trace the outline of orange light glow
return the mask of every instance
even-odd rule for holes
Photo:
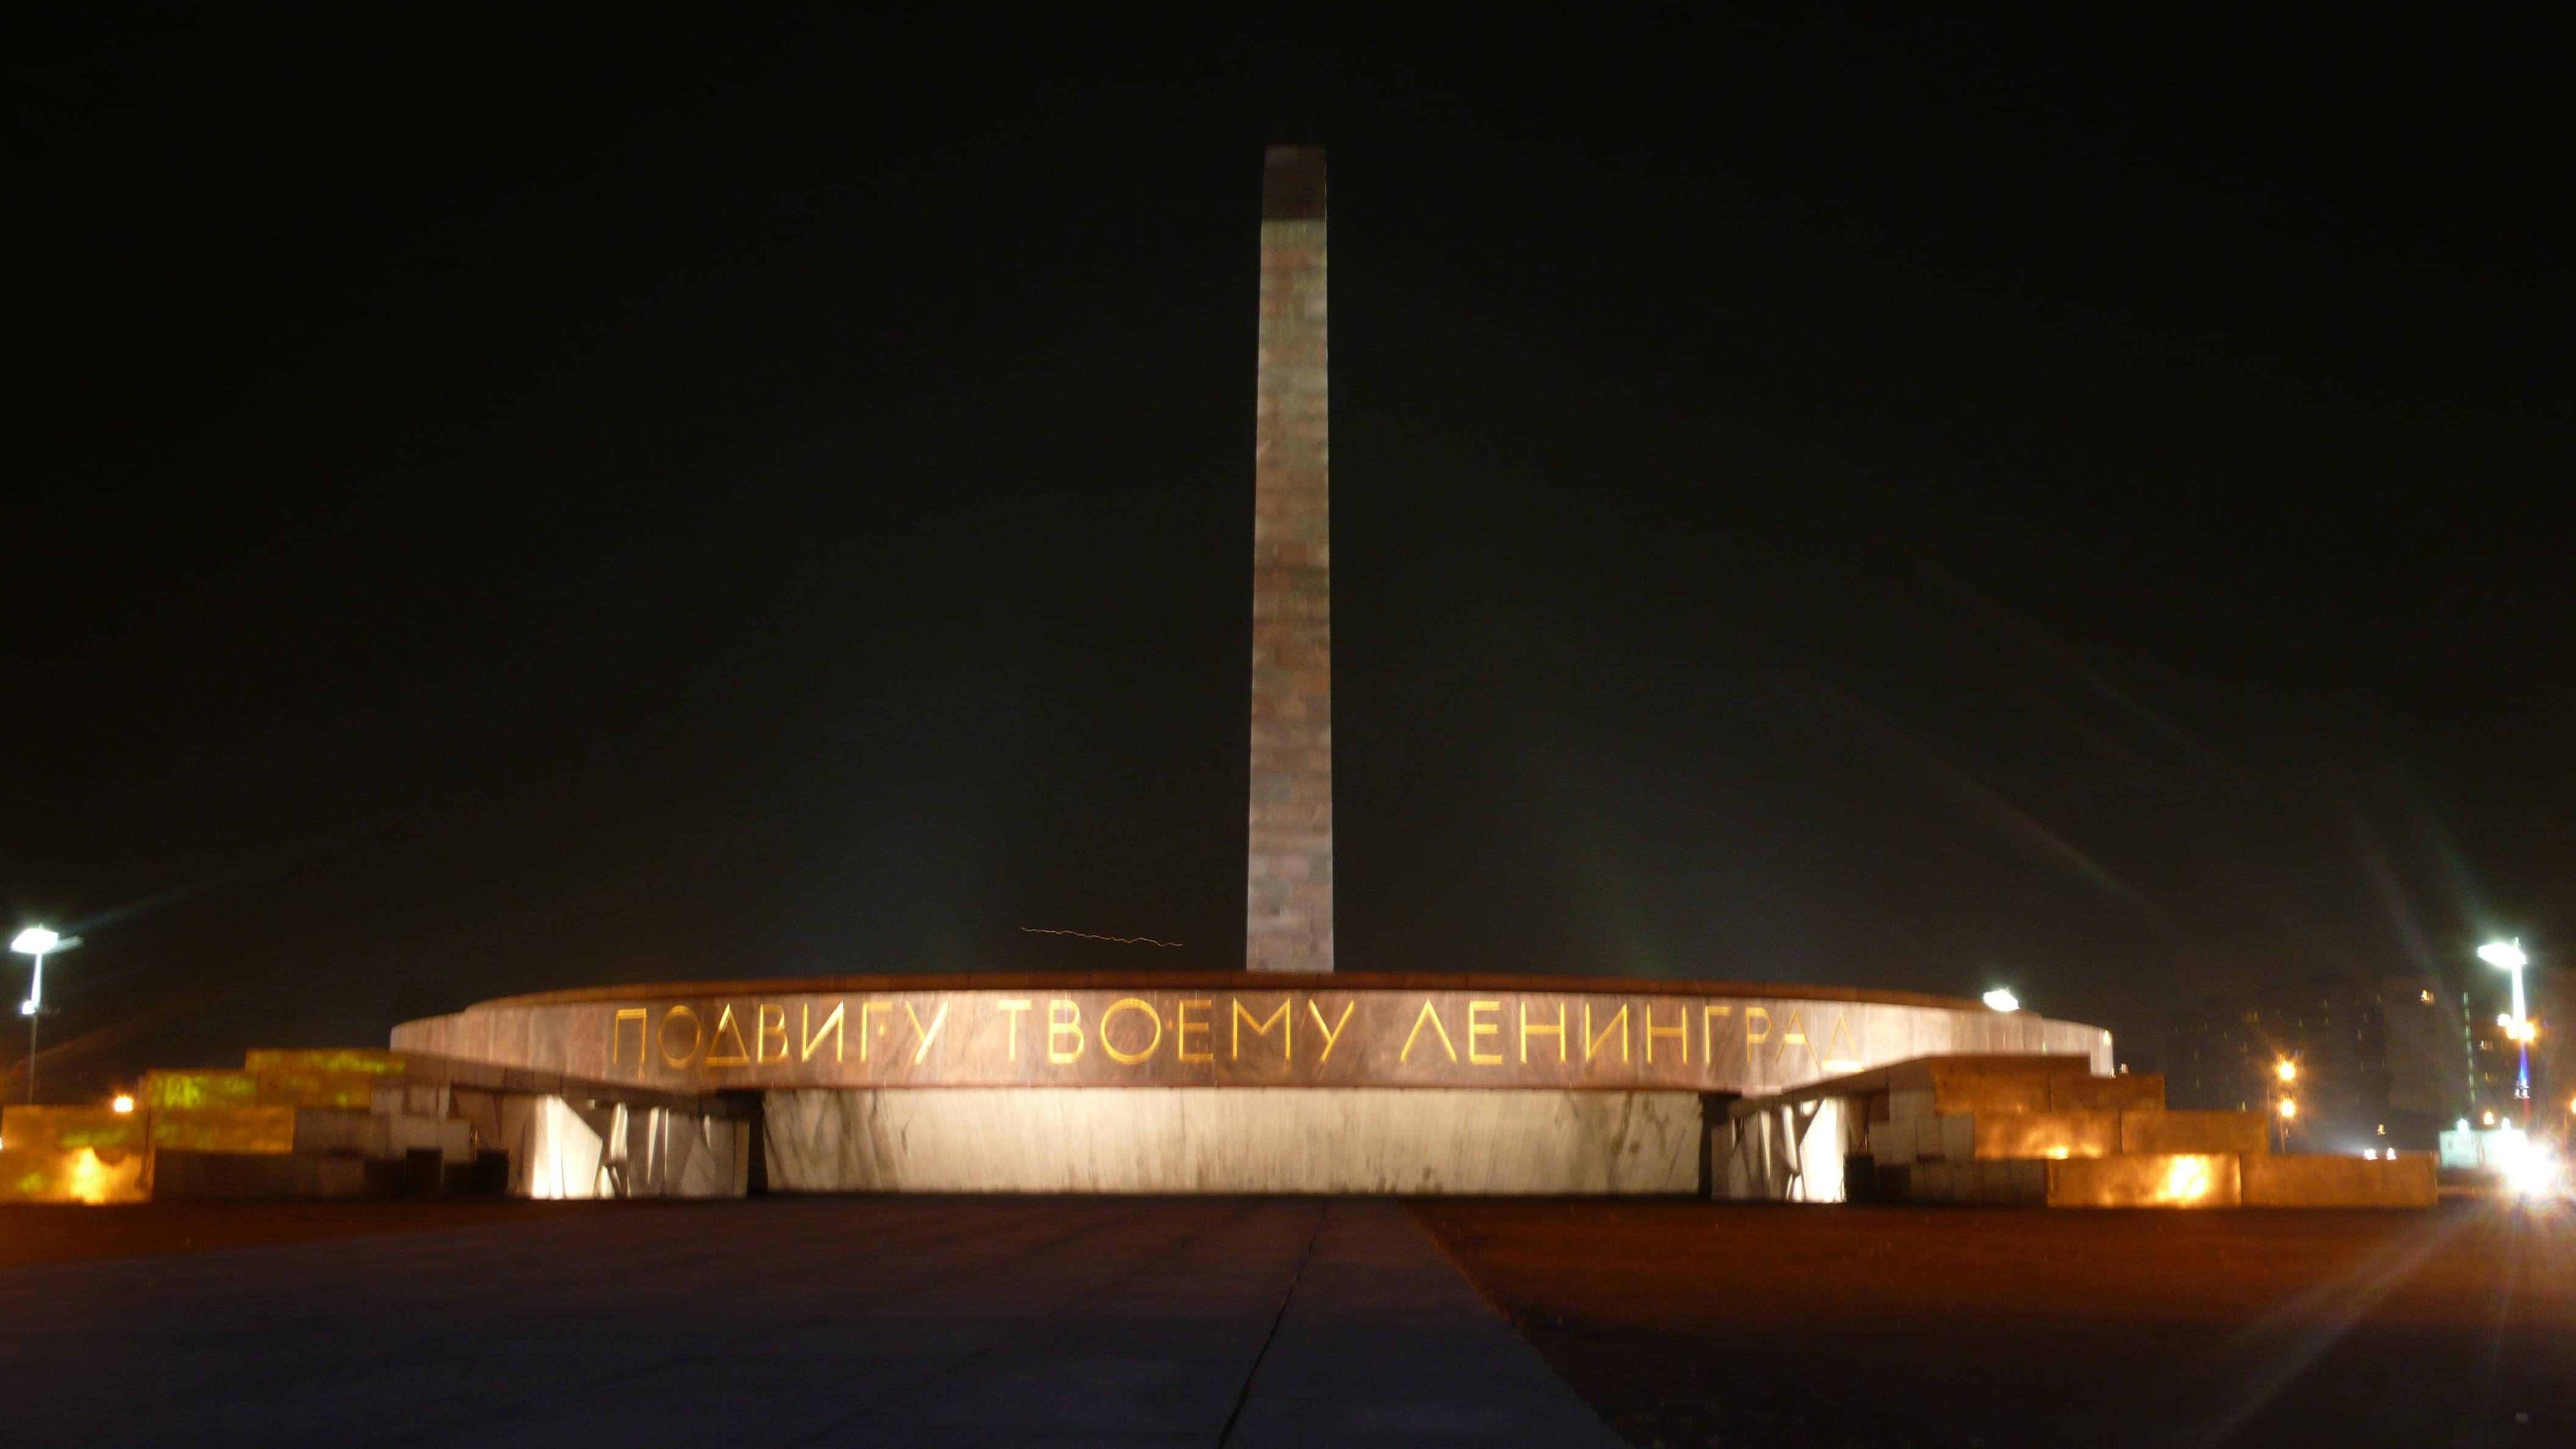
[[[2297,1113],[2297,1103],[2293,1100],[2285,1098],[2279,1102],[2279,1113],[2284,1120],[2296,1118]]]
[[[113,1111],[120,1114],[128,1114],[134,1110],[134,1100],[132,1096],[127,1094],[118,1094],[112,1100],[111,1106]]]
[[[2287,1083],[2295,1080],[2297,1076],[2297,1067],[2293,1061],[2283,1059],[2276,1064],[2276,1075],[2280,1081]]]

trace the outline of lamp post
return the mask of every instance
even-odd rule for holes
[[[75,948],[82,942],[78,936],[65,937],[44,926],[30,926],[19,932],[10,944],[11,952],[32,957],[30,993],[19,1009],[28,1019],[29,1040],[26,1095],[28,1104],[35,1105],[37,1089],[37,1060],[42,999],[43,966],[46,956]]]
[[[2511,977],[2512,1009],[2507,1035],[2517,1043],[2518,1059],[2516,1098],[2523,1103],[2526,1130],[2529,1125],[2530,1082],[2528,1052],[2529,1033],[2523,975],[2528,958],[2516,938],[2509,942],[2491,942],[2478,948],[2477,954],[2481,960],[2508,971]]]
[[[2298,1111],[2296,1100],[2291,1094],[2298,1074],[2296,1062],[2284,1057],[2276,1063],[2275,1074],[2279,1085],[2274,1100],[2276,1129],[2281,1153],[2287,1153],[2290,1130]]]

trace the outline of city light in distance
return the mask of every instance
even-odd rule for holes
[[[2016,1011],[2021,1007],[2018,998],[2009,989],[1997,988],[1984,993],[1982,999],[1987,1006],[1996,1011],[2008,1013]]]
[[[128,1094],[118,1094],[112,1099],[111,1106],[112,1111],[121,1114],[131,1113],[134,1109],[134,1098]]]
[[[2285,1083],[2295,1081],[2297,1076],[2297,1068],[2295,1062],[2287,1059],[2281,1059],[2276,1065],[2276,1075],[2279,1080]]]
[[[2297,1113],[2297,1105],[2294,1099],[2284,1098],[2279,1102],[2279,1113],[2284,1120],[2296,1118]]]

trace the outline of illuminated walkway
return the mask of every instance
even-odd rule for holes
[[[6,1365],[11,1443],[659,1444],[1112,1445],[1615,1445],[1619,1442],[1478,1297],[1407,1214],[1387,1203],[1281,1200],[797,1199],[594,1207],[529,1221],[158,1256],[0,1267],[0,1365]]]

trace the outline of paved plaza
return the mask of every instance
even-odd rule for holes
[[[202,1443],[439,1445],[700,1444],[740,1438],[768,1445],[1485,1445],[1614,1446],[1619,1442],[1475,1292],[1400,1205],[1285,1199],[853,1198],[630,1205],[521,1213],[461,1226],[0,1267],[0,1363],[8,1366],[12,1444]]]

